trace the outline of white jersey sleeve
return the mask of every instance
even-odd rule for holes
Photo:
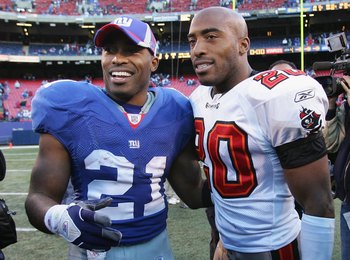
[[[288,75],[288,72],[293,72],[293,70],[288,70],[284,71],[266,71],[251,78],[245,83],[249,85],[255,83],[255,88],[249,88],[256,94],[246,95],[253,106],[255,106],[258,119],[262,129],[265,129],[267,135],[271,142],[272,146],[276,147],[305,137],[311,133],[319,132],[325,124],[325,116],[328,109],[328,102],[327,97],[322,87],[317,81],[310,77],[302,74],[294,73],[297,76]],[[265,91],[269,89],[272,91]]]

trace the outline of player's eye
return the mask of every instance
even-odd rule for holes
[[[216,35],[212,34],[209,34],[205,37],[209,40],[211,40],[217,38]]]
[[[194,39],[188,39],[189,44],[192,49],[195,45],[196,43],[196,40]]]
[[[115,53],[116,51],[116,49],[111,46],[106,46],[102,48],[104,49],[103,50],[107,52],[108,53]]]

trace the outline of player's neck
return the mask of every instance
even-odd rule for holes
[[[142,105],[144,106],[135,105],[127,103],[120,102],[116,101],[116,103],[119,109],[123,112],[135,114],[143,114],[147,113],[153,104],[155,99],[155,93],[154,93],[151,91],[147,93],[147,97],[146,102]]]
[[[216,94],[220,94],[224,95],[227,92],[234,88],[237,84],[257,73],[249,66],[248,66],[245,71],[238,74],[240,76],[235,75],[231,75],[233,76],[228,80],[219,85],[214,86],[212,90],[211,95],[213,98]]]

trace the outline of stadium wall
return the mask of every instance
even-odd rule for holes
[[[17,145],[37,145],[39,142],[39,134],[33,132],[32,127],[32,122],[3,122],[1,123],[0,134],[0,145],[10,145],[8,144]]]

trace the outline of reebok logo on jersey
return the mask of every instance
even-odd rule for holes
[[[301,122],[302,127],[307,130],[311,133],[315,132],[321,128],[322,122],[320,114],[318,114],[314,111],[306,108],[303,108],[299,115]]]
[[[127,141],[129,142],[129,148],[133,149],[137,149],[140,148],[140,141],[138,140],[131,140]]]
[[[220,103],[213,104],[209,104],[208,101],[205,106],[205,108],[214,109],[219,109]]]
[[[315,95],[315,94],[314,90],[310,89],[309,89],[307,90],[306,90],[296,93],[294,101],[297,102],[303,101],[314,97]]]

